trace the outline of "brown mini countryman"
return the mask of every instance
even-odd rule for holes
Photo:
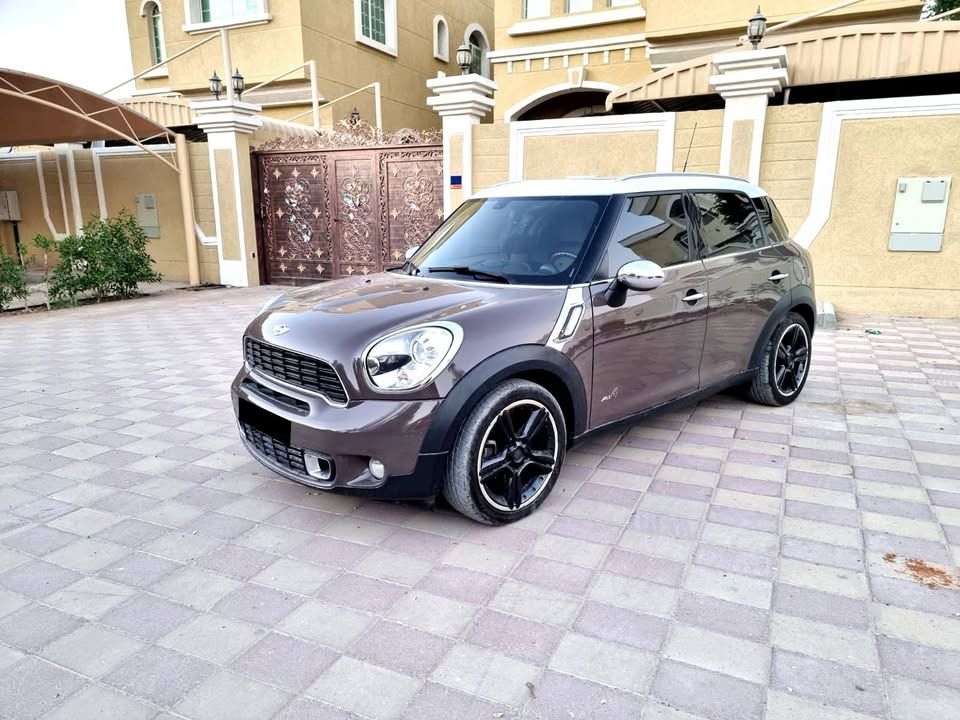
[[[243,335],[244,364],[231,389],[243,442],[259,461],[287,478],[316,487],[401,499],[445,497],[459,512],[484,523],[503,524],[528,515],[546,498],[559,475],[567,448],[591,434],[678,402],[688,402],[737,385],[756,402],[782,406],[797,398],[807,378],[816,310],[809,254],[791,241],[779,212],[762,188],[735,178],[694,174],[651,174],[620,178],[512,182],[484,190],[462,204],[398,270],[326,283],[291,291],[265,305]]]

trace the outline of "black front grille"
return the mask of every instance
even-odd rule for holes
[[[289,446],[258,430],[248,423],[242,423],[244,435],[256,451],[270,460],[279,465],[305,476],[308,475],[304,460],[304,453],[302,449]]]
[[[339,377],[332,366],[322,360],[274,346],[248,337],[245,341],[245,360],[249,366],[259,372],[298,387],[324,395],[333,403],[342,404],[347,402],[346,392]]]
[[[276,391],[266,386],[249,379],[243,381],[242,386],[250,392],[261,396],[275,403],[301,415],[308,415],[310,408],[308,403],[302,400],[297,399]]]

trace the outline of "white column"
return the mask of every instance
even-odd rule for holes
[[[789,84],[786,48],[773,48],[721,53],[714,56],[713,63],[717,73],[710,78],[710,84],[725,100],[721,145],[720,170],[722,174],[745,174],[747,179],[755,183],[759,181],[761,152],[766,112],[769,98],[780,92]]]
[[[472,195],[472,151],[473,129],[494,107],[493,95],[497,87],[493,81],[476,74],[447,77],[441,72],[438,77],[427,81],[427,87],[435,93],[427,99],[427,104],[441,116],[443,136],[443,181],[444,215],[449,215],[461,201]],[[452,178],[461,177],[461,189],[451,188]]]
[[[209,151],[221,283],[236,286],[260,285],[257,254],[255,222],[253,207],[253,183],[251,175],[249,135],[262,125],[260,106],[228,99],[191,103],[196,123],[207,135]]]

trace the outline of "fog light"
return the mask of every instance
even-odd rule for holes
[[[369,471],[374,478],[381,480],[385,477],[385,467],[383,463],[375,458],[371,458],[368,464]]]

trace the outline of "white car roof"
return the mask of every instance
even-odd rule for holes
[[[743,179],[729,176],[697,173],[648,173],[617,177],[572,177],[564,179],[514,181],[501,183],[476,192],[472,196],[478,198],[545,196],[599,196],[659,192],[702,191],[721,190],[742,192],[751,197],[762,197],[768,194],[761,188]]]

